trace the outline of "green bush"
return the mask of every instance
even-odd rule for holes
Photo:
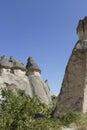
[[[39,103],[37,98],[31,98],[25,94],[25,92],[20,90],[16,93],[13,93],[11,90],[7,89],[2,89],[2,94],[3,100],[0,101],[0,130],[61,130],[61,127],[66,126],[73,122],[77,124],[77,126],[80,126],[79,129],[84,127],[87,128],[87,114],[82,114],[80,115],[70,112],[65,113],[62,117],[54,119],[55,118],[51,118],[51,114],[53,106],[52,104],[49,108],[44,104]],[[45,118],[37,118],[36,120],[35,115],[37,113],[41,113],[45,115]]]
[[[70,124],[71,123],[76,121],[78,116],[77,114],[70,112],[65,113],[62,117],[60,117],[61,124],[66,125],[66,126]]]
[[[79,114],[78,118],[76,122],[77,126],[79,126],[79,129],[78,130],[82,129],[83,130],[83,129],[86,130],[87,130],[87,113],[83,113],[85,114]]]
[[[57,120],[52,119],[48,118],[50,117],[51,108],[49,109],[43,104],[39,104],[38,100],[35,96],[35,98],[31,98],[24,93],[25,92],[20,90],[18,93],[13,93],[12,91],[8,89],[6,90],[7,89],[2,89],[2,96],[4,100],[1,101],[0,108],[0,130],[58,130],[56,129],[60,130],[60,126],[58,118]],[[37,112],[45,114],[47,118],[41,119],[36,119],[34,118],[36,113],[39,113]]]

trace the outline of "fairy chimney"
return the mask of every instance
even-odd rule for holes
[[[58,95],[57,104],[55,110],[53,111],[53,115],[54,117],[58,117],[69,111],[74,112],[82,113],[86,113],[87,111],[87,17],[83,18],[85,19],[79,21],[77,29],[77,33],[79,37],[79,39],[76,44],[69,59],[68,63],[66,67],[64,78],[62,84],[62,85],[59,96]]]
[[[26,68],[24,65],[20,60],[16,60],[12,55],[9,59],[8,61],[5,55],[4,55],[0,57],[0,89],[3,88],[8,88],[14,91],[17,91],[19,89],[24,90],[26,94],[30,96],[32,98],[36,96],[39,100],[40,103],[43,103],[49,106],[51,102],[51,98],[49,86],[48,86],[47,82],[44,81],[41,76],[41,71],[39,67],[35,61],[34,61],[32,57],[30,57],[28,58]]]
[[[43,78],[41,76],[41,70],[38,65],[32,57],[29,57],[27,61],[26,70],[27,68],[27,75],[29,79],[29,81],[32,87],[32,94],[39,97],[40,102],[44,102],[43,103],[45,102],[46,105],[49,105],[51,102],[51,98],[49,86],[47,82],[43,80]]]

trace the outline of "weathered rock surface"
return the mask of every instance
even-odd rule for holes
[[[35,62],[31,57],[29,58],[28,59],[27,65],[26,69],[25,67],[21,61],[19,61],[15,60],[13,56],[12,55],[8,61],[5,56],[1,56],[0,63],[0,87],[2,88],[7,87],[13,89],[15,91],[17,91],[19,89],[25,90],[25,93],[29,95],[29,96],[33,98],[35,96],[37,96],[40,100],[40,102],[42,102],[46,104],[47,105],[48,105],[52,102],[51,101],[50,91],[47,85],[43,79],[41,77],[41,71],[38,66]]]
[[[0,73],[0,87],[11,87],[13,89],[20,89],[25,90],[25,93],[31,96],[29,97],[32,97],[32,92],[30,84],[28,78],[25,74],[26,73],[20,70],[13,70],[13,72],[10,71],[10,69],[5,69],[3,68]]]
[[[85,20],[81,20],[78,25],[77,30],[77,32],[79,36],[79,40],[76,44],[73,50],[67,65],[66,68],[64,77],[62,85],[59,96],[58,95],[57,103],[56,107],[53,113],[53,116],[56,117],[60,116],[66,112],[70,111],[83,113],[87,112],[87,30],[87,25],[86,27],[87,21],[87,17],[83,19]]]
[[[27,67],[26,65],[28,77],[31,85],[32,87],[32,94],[37,96],[37,94],[41,102],[42,100],[44,104],[44,102],[47,104],[51,103],[51,97],[49,93],[50,90],[48,85],[46,81],[43,81],[43,80],[40,74],[41,72],[40,68],[39,67],[32,58],[33,57],[28,58]]]
[[[29,72],[33,73],[33,72],[37,71],[35,72],[41,73],[41,71],[39,67],[33,59],[32,57],[29,57],[27,61],[27,63],[26,67],[28,71]]]

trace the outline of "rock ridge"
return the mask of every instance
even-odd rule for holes
[[[5,55],[3,55],[2,57],[1,55],[0,62],[0,88],[4,88],[5,87],[13,89],[14,91],[20,89],[24,90],[26,94],[27,94],[31,97],[37,96],[40,101],[41,102],[47,104],[45,105],[49,105],[51,103],[51,99],[50,90],[47,83],[42,79],[41,74],[41,70],[37,64],[32,57],[29,57],[27,61],[27,65],[25,67],[24,65],[20,60],[16,60],[13,56],[10,57],[8,61]]]

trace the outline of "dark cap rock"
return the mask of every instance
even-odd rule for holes
[[[23,71],[27,70],[26,69],[23,63],[19,60],[15,60],[15,59],[12,55],[9,60],[9,61],[11,64],[13,69],[19,69]]]
[[[26,71],[26,69],[24,65],[21,61],[16,61],[15,63],[14,61],[13,68],[15,69],[19,69],[23,71]]]
[[[11,65],[6,58],[6,56],[4,54],[2,57],[1,55],[0,64],[0,68],[4,68],[8,69],[11,68]]]
[[[26,67],[28,71],[37,71],[41,73],[41,71],[39,67],[32,57],[29,57],[27,61],[27,63]]]
[[[19,69],[23,71],[26,71],[26,69],[23,63],[20,61],[15,60],[13,56],[12,55],[9,59],[9,62],[7,59],[5,55],[3,55],[2,57],[1,55],[0,62],[0,68],[13,69]]]
[[[77,33],[79,37],[79,39],[84,40],[82,39],[87,39],[87,17],[83,18],[85,19],[79,21],[77,28]]]

